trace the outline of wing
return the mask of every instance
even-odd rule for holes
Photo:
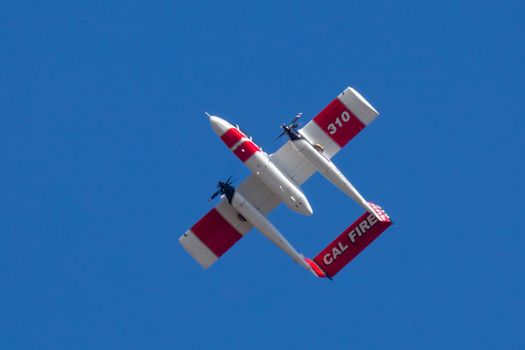
[[[185,249],[202,267],[207,268],[211,265],[245,235],[253,226],[243,219],[237,212],[228,202],[224,197],[219,203],[179,238],[180,243]],[[264,214],[268,213],[281,202],[259,179],[252,175],[239,185],[236,191],[241,193],[247,200]]]
[[[353,88],[347,87],[340,95],[327,105],[324,109],[299,131],[305,137],[313,144],[317,144],[324,148],[323,154],[326,158],[330,159],[336,154],[351,140],[377,117],[379,113]],[[276,152],[271,155],[271,160],[276,164],[294,181],[300,186],[317,170],[299,154],[295,150],[291,145],[289,141]]]

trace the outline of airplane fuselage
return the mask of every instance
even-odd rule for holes
[[[304,215],[311,215],[313,211],[306,197],[299,187],[282,172],[258,146],[239,129],[223,119],[215,116],[210,116],[210,122],[214,131],[226,145],[250,170],[259,179],[286,205],[291,209]]]

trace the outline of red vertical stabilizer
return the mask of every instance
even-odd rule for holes
[[[391,220],[381,207],[370,202],[371,206],[378,215],[379,219],[371,213],[366,212],[353,223],[347,229],[316,256],[314,260],[323,272],[329,277],[334,276],[392,224]]]

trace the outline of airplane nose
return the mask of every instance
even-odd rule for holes
[[[211,125],[216,134],[220,137],[221,136],[227,131],[234,127],[230,123],[223,119],[219,117],[215,116],[210,116],[209,119]]]
[[[293,207],[289,206],[290,208],[299,213],[306,216],[310,216],[313,214],[313,210],[311,206],[305,196],[303,195],[304,196],[300,196],[300,198],[298,201],[298,203],[294,201],[293,203]]]
[[[305,201],[304,206],[304,212],[303,210],[304,215],[309,216],[311,216],[313,214],[313,210],[308,201]]]

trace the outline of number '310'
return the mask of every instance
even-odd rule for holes
[[[350,113],[347,111],[342,112],[341,117],[337,117],[334,123],[330,123],[327,128],[328,128],[329,134],[332,135],[336,133],[338,129],[342,127],[344,123],[348,122],[350,119]]]

